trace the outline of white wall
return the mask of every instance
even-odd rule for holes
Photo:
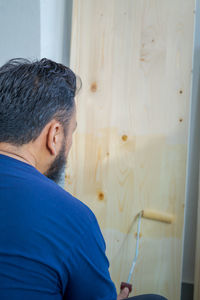
[[[11,58],[18,57],[23,57],[32,59],[45,57],[67,65],[69,64],[70,47],[71,27],[72,0],[0,0],[0,65],[1,65]]]
[[[40,50],[41,54],[41,58],[45,57],[67,65],[69,64],[70,47],[71,29],[72,2],[72,0],[40,0],[40,17],[41,31]]]
[[[189,144],[187,176],[186,193],[186,202],[185,225],[184,254],[183,257],[183,276],[182,278],[184,282],[193,283],[194,281],[195,252],[196,234],[197,213],[198,191],[199,165],[200,141],[200,116],[199,118],[200,110],[200,34],[199,36],[200,28],[200,2],[197,0],[196,3],[195,29],[194,38],[194,44],[193,69],[192,92],[191,102],[190,121],[190,125]]]
[[[19,57],[23,57],[32,59],[40,57],[40,4],[39,0],[0,0],[0,65],[4,64],[8,59]]]

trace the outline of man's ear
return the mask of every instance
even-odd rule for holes
[[[50,153],[51,155],[56,156],[60,149],[62,141],[62,127],[60,123],[55,120],[52,120],[48,125],[46,139],[46,145],[47,149]]]

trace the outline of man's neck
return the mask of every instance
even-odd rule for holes
[[[19,147],[11,145],[7,143],[0,143],[0,154],[2,154],[8,156],[26,163],[31,165],[35,167],[36,167],[36,161],[33,154],[32,154],[24,149],[23,150],[23,146]]]

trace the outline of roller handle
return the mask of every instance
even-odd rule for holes
[[[123,290],[126,286],[129,290],[129,293],[133,292],[132,291],[132,284],[127,283],[125,282],[121,282],[120,290]]]

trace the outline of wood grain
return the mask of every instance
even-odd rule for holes
[[[135,235],[137,228],[136,216],[143,209],[151,209],[174,215],[176,220],[171,224],[166,224],[144,219],[142,220],[140,250],[133,280],[133,288],[135,296],[142,293],[159,293],[171,300],[180,300],[181,269],[186,167],[192,60],[194,10],[195,0],[134,0],[83,0],[74,0],[73,5],[71,57],[71,67],[82,78],[83,88],[77,99],[77,114],[78,126],[70,156],[66,179],[66,189],[88,205],[95,212],[107,243],[107,253],[111,265],[110,269],[111,275],[118,289],[121,281],[126,281],[135,251],[136,240]]]

